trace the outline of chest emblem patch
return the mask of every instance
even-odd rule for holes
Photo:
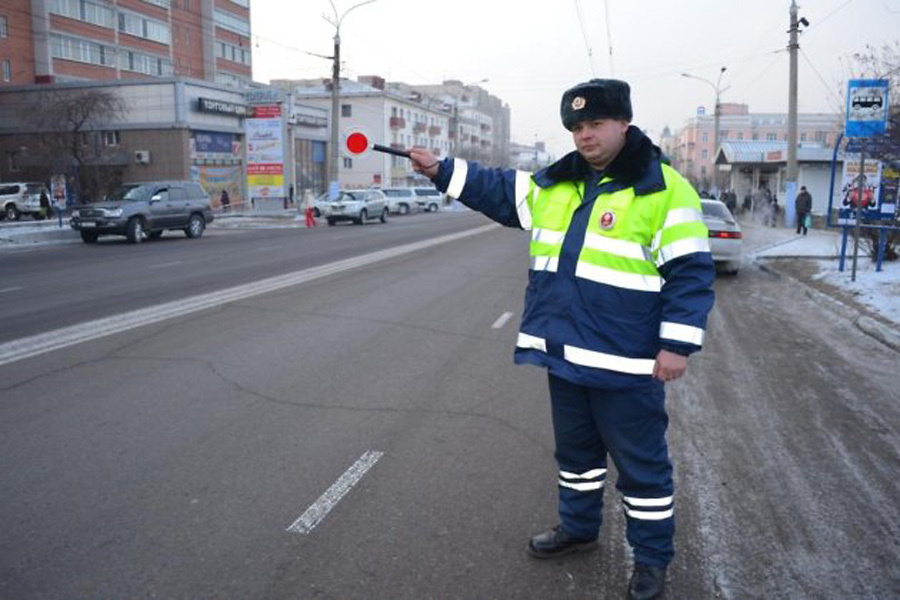
[[[599,225],[602,230],[609,230],[613,228],[616,222],[616,214],[612,211],[605,211],[601,216],[599,221]]]

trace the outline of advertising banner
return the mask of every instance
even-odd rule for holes
[[[860,159],[847,156],[844,161],[841,189],[841,199],[839,209],[839,224],[850,224],[855,223],[857,206],[861,207],[863,220],[879,220],[886,217],[882,210],[889,210],[889,218],[894,214],[890,203],[882,205],[881,185],[882,181],[882,162],[875,160],[865,160],[865,174],[860,174]],[[859,192],[860,179],[862,179],[863,191],[861,198]]]
[[[286,194],[284,182],[284,149],[282,109],[280,105],[253,106],[251,117],[245,120],[247,151],[247,168],[248,190],[251,199],[284,198]]]

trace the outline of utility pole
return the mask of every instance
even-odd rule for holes
[[[785,226],[791,226],[789,216],[793,215],[793,210],[796,194],[798,175],[797,149],[798,141],[798,107],[798,64],[797,53],[799,48],[798,37],[798,16],[796,0],[792,0],[790,11],[789,43],[788,48],[790,60],[789,85],[787,169],[785,185],[786,192],[785,199],[785,211],[786,219]]]
[[[340,117],[339,107],[340,89],[340,27],[343,19],[354,9],[377,0],[366,0],[357,4],[346,10],[343,14],[339,15],[333,0],[329,0],[335,16],[333,20],[323,14],[323,18],[335,27],[333,58],[332,79],[331,142],[331,158],[329,168],[329,179],[332,185],[337,184],[338,180],[338,162],[340,155],[339,141]]]

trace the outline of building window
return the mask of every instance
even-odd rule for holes
[[[114,24],[114,14],[113,10],[103,5],[90,2],[86,0],[51,0],[49,8],[49,12],[70,18],[82,21],[103,27],[113,28]]]
[[[352,109],[351,105],[347,104],[342,104],[341,107],[341,116],[344,117],[351,117],[352,115]]]
[[[705,160],[709,158],[709,152],[707,149],[703,149],[701,152],[701,158]]]
[[[119,65],[121,69],[156,76],[171,76],[173,72],[172,62],[167,58],[131,51],[124,51],[120,56]]]
[[[17,155],[15,152],[7,152],[8,172],[20,172],[20,166],[18,162]]]
[[[720,138],[723,140],[727,140],[729,137],[729,130],[724,130],[720,132]]]
[[[352,159],[350,158],[345,157],[344,159],[343,157],[343,167],[346,169],[352,169]]]
[[[118,146],[120,143],[120,135],[119,131],[104,131],[101,133],[102,137],[102,142],[104,146]]]
[[[248,21],[236,15],[216,9],[214,12],[214,21],[216,25],[233,32],[249,37],[251,32],[250,25]]]
[[[8,22],[6,16],[0,16],[0,39],[7,38],[8,36]]]
[[[777,133],[770,133],[766,134],[766,140],[769,141],[777,141]]]
[[[743,132],[738,132],[737,135],[737,140],[742,140],[744,139],[744,135]]]
[[[752,136],[752,140],[754,141],[758,141],[759,137],[759,135],[755,133],[753,133]]]
[[[10,59],[5,59],[2,63],[2,77],[4,82],[11,82],[11,76],[12,72]]]
[[[807,141],[807,134],[805,133],[801,133],[800,136],[800,141],[803,142]]]
[[[119,11],[118,26],[119,31],[138,37],[168,45],[170,44],[171,35],[169,26],[162,22],[149,19],[137,14]]]
[[[702,135],[702,142],[708,142],[709,140],[709,136],[708,132],[703,132]]]
[[[165,9],[169,9],[171,4],[170,0],[143,0],[143,1],[160,7]]]
[[[815,132],[814,136],[814,140],[818,142],[825,142],[826,140],[827,133],[826,132],[818,131],[820,132]]]
[[[54,58],[69,60],[105,66],[113,66],[114,62],[115,52],[113,48],[84,40],[55,35],[51,39],[51,53]]]

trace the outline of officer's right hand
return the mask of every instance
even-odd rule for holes
[[[412,163],[413,170],[431,179],[438,175],[440,161],[435,157],[433,153],[426,149],[422,148],[413,148],[410,152],[410,159]]]

